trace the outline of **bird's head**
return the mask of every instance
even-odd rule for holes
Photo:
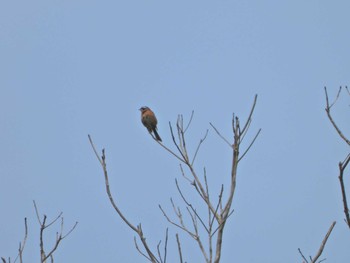
[[[148,108],[150,107],[144,106],[139,109],[142,113],[143,112],[150,109]]]

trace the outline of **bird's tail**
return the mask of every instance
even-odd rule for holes
[[[153,130],[155,136],[158,141],[162,141],[162,140],[159,135],[156,129]]]

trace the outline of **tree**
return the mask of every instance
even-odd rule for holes
[[[261,128],[242,151],[242,145],[252,122],[252,118],[257,100],[257,95],[256,95],[248,117],[242,127],[238,116],[233,116],[232,121],[233,136],[232,143],[221,135],[216,127],[210,123],[211,126],[220,137],[225,141],[232,151],[232,160],[231,169],[229,190],[226,194],[226,201],[224,201],[225,188],[223,183],[218,195],[218,201],[214,203],[214,199],[210,194],[206,171],[204,167],[203,177],[201,177],[194,167],[194,163],[201,146],[207,137],[208,131],[199,143],[193,157],[189,157],[186,141],[186,132],[190,126],[193,116],[193,112],[187,125],[184,125],[183,116],[179,114],[176,124],[175,132],[170,122],[169,125],[170,131],[176,150],[175,152],[151,135],[154,140],[169,153],[175,157],[180,163],[180,169],[183,177],[190,183],[207,210],[206,217],[199,213],[197,208],[185,196],[176,179],[175,181],[178,192],[186,206],[186,210],[191,219],[191,227],[189,227],[189,222],[185,222],[182,211],[171,199],[171,204],[175,214],[176,219],[172,219],[159,204],[159,207],[167,221],[189,235],[197,244],[204,258],[207,263],[220,262],[223,240],[224,231],[227,221],[233,212],[232,205],[236,187],[237,169],[240,162],[251,148],[260,133]],[[166,232],[163,256],[160,250],[160,242],[156,249],[152,250],[147,243],[140,222],[137,226],[131,223],[115,203],[110,190],[106,160],[105,150],[103,148],[101,157],[100,157],[89,134],[89,141],[102,167],[104,174],[106,189],[111,204],[120,217],[128,227],[136,233],[143,246],[143,252],[140,248],[135,237],[135,246],[139,253],[152,262],[166,262],[167,252],[168,230]],[[179,237],[176,233],[177,247],[179,257],[179,261],[183,263],[183,257]],[[207,242],[203,242],[205,238]]]
[[[54,253],[58,248],[62,240],[66,238],[74,230],[78,223],[77,221],[70,230],[65,234],[63,234],[64,220],[62,211],[50,222],[47,222],[47,215],[43,215],[42,220],[35,201],[33,203],[35,210],[38,222],[40,226],[39,244],[40,250],[40,263],[47,263],[49,259],[51,263],[55,262],[53,257]],[[49,251],[45,247],[44,234],[45,230],[60,220],[61,221],[60,226],[60,231],[56,233],[56,239],[53,246]],[[27,241],[28,233],[27,218],[24,219],[25,228],[25,232],[24,236],[23,241],[19,243],[18,254],[13,263],[19,260],[20,263],[24,263],[23,256],[23,252]],[[5,258],[1,257],[3,263],[11,263],[11,259],[10,257],[6,260]]]

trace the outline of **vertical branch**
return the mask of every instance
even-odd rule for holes
[[[257,95],[255,95],[253,103],[248,117],[242,130],[240,124],[240,119],[236,116],[233,115],[232,121],[233,135],[233,143],[232,147],[233,153],[231,173],[231,177],[230,190],[228,199],[221,212],[219,217],[221,221],[218,221],[219,225],[217,230],[216,251],[214,262],[217,263],[219,262],[221,257],[222,241],[224,230],[225,225],[227,220],[231,214],[231,208],[235,192],[236,184],[237,170],[239,161],[244,157],[254,143],[261,130],[261,128],[255,136],[252,141],[244,152],[240,158],[240,147],[243,139],[249,130],[257,100]],[[220,137],[224,139],[225,142],[228,142],[218,131],[216,128],[214,128]]]
[[[228,200],[224,206],[223,210],[221,213],[218,230],[217,232],[216,249],[214,263],[220,263],[222,244],[222,240],[226,221],[229,215],[230,210],[232,203],[236,185],[236,179],[238,163],[239,155],[239,143],[240,139],[239,134],[239,122],[237,117],[236,119],[236,124],[234,130],[233,156],[231,174],[231,178],[230,191]]]
[[[346,192],[344,184],[344,177],[343,179],[344,172],[350,160],[350,154],[348,154],[344,161],[339,163],[339,175],[338,177],[340,184],[341,191],[345,217],[345,221],[349,228],[350,228],[350,218],[348,205],[347,200]],[[340,138],[344,140],[350,147],[350,141],[342,132],[333,119],[332,115],[331,114],[331,109],[335,104],[340,96],[341,91],[342,87],[339,88],[338,92],[334,101],[330,104],[328,96],[327,88],[325,87],[326,106],[325,110],[327,114],[329,120],[334,128],[337,132]],[[348,94],[350,94],[348,88],[346,87]]]
[[[349,210],[347,202],[347,198],[343,179],[344,171],[349,163],[350,159],[350,154],[349,154],[344,161],[339,163],[339,176],[338,176],[340,184],[342,196],[344,211],[345,217],[345,221],[347,224],[350,229],[350,219]]]
[[[20,263],[23,263],[23,252],[26,242],[28,234],[27,218],[25,218],[25,235],[22,243],[19,244],[19,252],[17,257],[19,257]],[[17,259],[16,257],[15,261],[15,263]]]
[[[176,234],[176,238],[178,249],[179,256],[180,262],[181,263],[183,263],[182,254],[181,245],[178,234]]]

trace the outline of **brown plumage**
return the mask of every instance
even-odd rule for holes
[[[139,109],[141,112],[141,120],[143,124],[147,129],[150,132],[148,133],[152,133],[153,132],[156,139],[156,140],[161,141],[163,141],[162,140],[157,132],[157,120],[155,115],[151,109],[145,106]]]

